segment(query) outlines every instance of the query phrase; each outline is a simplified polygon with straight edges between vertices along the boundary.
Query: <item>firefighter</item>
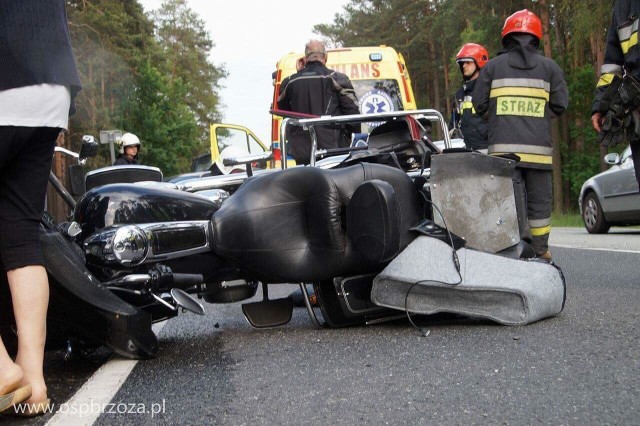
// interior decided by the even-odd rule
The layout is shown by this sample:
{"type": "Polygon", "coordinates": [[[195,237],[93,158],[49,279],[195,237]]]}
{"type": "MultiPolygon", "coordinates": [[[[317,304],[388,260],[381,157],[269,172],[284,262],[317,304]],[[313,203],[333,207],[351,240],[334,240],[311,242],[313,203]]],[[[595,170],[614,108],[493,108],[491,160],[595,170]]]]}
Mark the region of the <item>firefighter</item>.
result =
{"type": "Polygon", "coordinates": [[[477,80],[473,95],[473,105],[479,115],[487,114],[489,125],[488,140],[489,144],[488,153],[492,155],[517,155],[519,159],[514,176],[515,188],[524,188],[527,214],[527,222],[521,231],[524,240],[529,240],[537,256],[550,261],[552,256],[548,249],[548,240],[551,229],[552,189],[552,159],[553,143],[551,137],[551,119],[563,113],[568,105],[568,93],[562,70],[555,62],[539,53],[538,48],[542,33],[542,21],[533,13],[525,9],[513,14],[506,19],[501,33],[503,49],[483,67],[477,80]]]}
{"type": "Polygon", "coordinates": [[[608,31],[604,62],[601,68],[601,76],[597,84],[595,97],[592,109],[592,124],[594,129],[600,133],[600,142],[607,147],[612,147],[626,139],[630,142],[635,171],[636,180],[640,186],[640,137],[632,125],[640,122],[640,117],[638,113],[640,81],[640,48],[637,43],[637,36],[640,12],[640,1],[634,0],[617,0],[614,6],[611,23],[608,31]],[[625,98],[620,97],[621,92],[625,94],[625,98]],[[603,132],[603,123],[606,128],[603,132]]]}
{"type": "Polygon", "coordinates": [[[451,123],[452,128],[461,130],[466,146],[474,150],[482,150],[486,153],[488,145],[487,137],[488,129],[487,121],[481,116],[477,114],[472,104],[472,95],[478,75],[489,59],[488,51],[481,45],[473,43],[465,43],[456,56],[456,62],[458,63],[464,81],[462,87],[456,92],[455,97],[451,123]]]}

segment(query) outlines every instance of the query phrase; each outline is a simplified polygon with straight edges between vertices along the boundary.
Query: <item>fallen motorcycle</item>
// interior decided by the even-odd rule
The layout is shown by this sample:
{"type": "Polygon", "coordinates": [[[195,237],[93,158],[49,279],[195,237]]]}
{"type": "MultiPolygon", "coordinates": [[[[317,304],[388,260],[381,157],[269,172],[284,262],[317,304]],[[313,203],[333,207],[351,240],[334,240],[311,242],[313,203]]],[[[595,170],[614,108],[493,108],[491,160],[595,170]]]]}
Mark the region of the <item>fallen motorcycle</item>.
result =
{"type": "MultiPolygon", "coordinates": [[[[247,301],[262,287],[262,301],[242,304],[243,313],[254,327],[270,327],[285,324],[291,319],[293,304],[291,298],[269,299],[268,284],[293,283],[307,296],[306,283],[313,283],[324,323],[333,326],[373,323],[404,315],[410,306],[385,301],[384,292],[376,291],[377,304],[371,298],[375,278],[422,233],[448,244],[456,260],[453,234],[444,222],[442,227],[430,221],[437,219],[428,180],[431,158],[442,152],[430,140],[424,127],[404,113],[397,116],[378,115],[376,119],[391,121],[371,133],[366,151],[349,149],[344,158],[325,170],[320,165],[252,174],[249,166],[244,176],[233,175],[205,178],[176,185],[161,182],[109,183],[123,171],[109,167],[92,186],[76,203],[53,175],[51,181],[62,197],[74,208],[72,222],[57,224],[45,215],[42,242],[52,290],[49,317],[49,338],[51,345],[83,348],[103,344],[125,357],[144,358],[156,355],[158,343],[150,324],[173,317],[182,308],[201,314],[204,310],[196,298],[215,304],[247,301]]],[[[517,259],[527,257],[526,244],[513,234],[500,255],[517,259]]],[[[12,320],[5,309],[0,321],[4,338],[10,332],[12,320]]],[[[320,324],[316,311],[305,296],[306,308],[313,321],[320,324]]],[[[306,127],[327,123],[326,119],[299,120],[306,127]]],[[[429,110],[421,112],[437,118],[448,135],[441,114],[429,110]]],[[[249,164],[256,159],[227,159],[230,164],[249,164]]],[[[476,248],[483,249],[481,236],[471,239],[476,248]]],[[[135,175],[135,169],[128,167],[127,174],[135,175]]],[[[149,169],[141,169],[142,176],[148,176],[149,169]]],[[[129,175],[129,181],[142,180],[129,175]]],[[[354,119],[372,120],[371,116],[354,119]]]]}

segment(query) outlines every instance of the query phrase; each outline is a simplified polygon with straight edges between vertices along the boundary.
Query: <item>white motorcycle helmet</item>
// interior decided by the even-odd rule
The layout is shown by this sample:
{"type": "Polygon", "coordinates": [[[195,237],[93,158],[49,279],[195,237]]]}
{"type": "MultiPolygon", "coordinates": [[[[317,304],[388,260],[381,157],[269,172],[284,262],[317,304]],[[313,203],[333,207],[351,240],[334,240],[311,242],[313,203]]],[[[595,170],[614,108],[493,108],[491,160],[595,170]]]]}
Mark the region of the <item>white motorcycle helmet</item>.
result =
{"type": "Polygon", "coordinates": [[[124,133],[118,141],[119,147],[119,153],[124,155],[125,151],[125,147],[130,146],[137,145],[140,151],[141,144],[139,138],[135,135],[131,133],[124,133]]]}

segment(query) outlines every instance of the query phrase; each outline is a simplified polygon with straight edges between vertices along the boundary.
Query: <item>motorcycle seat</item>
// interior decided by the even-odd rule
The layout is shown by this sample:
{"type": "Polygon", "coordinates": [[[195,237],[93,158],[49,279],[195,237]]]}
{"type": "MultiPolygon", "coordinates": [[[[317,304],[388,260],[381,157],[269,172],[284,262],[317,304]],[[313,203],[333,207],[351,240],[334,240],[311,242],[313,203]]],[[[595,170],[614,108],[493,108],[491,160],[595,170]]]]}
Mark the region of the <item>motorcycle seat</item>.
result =
{"type": "Polygon", "coordinates": [[[371,163],[361,163],[349,167],[327,170],[311,167],[298,167],[250,179],[237,190],[212,217],[214,251],[263,282],[274,283],[311,282],[351,274],[378,272],[400,251],[412,241],[415,235],[409,229],[419,222],[421,217],[417,193],[411,178],[397,168],[371,163]]]}

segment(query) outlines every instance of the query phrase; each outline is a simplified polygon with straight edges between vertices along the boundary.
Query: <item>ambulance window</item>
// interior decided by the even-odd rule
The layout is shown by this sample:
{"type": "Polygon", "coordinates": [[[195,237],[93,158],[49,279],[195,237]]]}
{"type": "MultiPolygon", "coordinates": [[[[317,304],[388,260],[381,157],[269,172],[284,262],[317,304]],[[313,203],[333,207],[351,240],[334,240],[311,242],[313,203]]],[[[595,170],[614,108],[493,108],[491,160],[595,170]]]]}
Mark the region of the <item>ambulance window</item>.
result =
{"type": "Polygon", "coordinates": [[[361,113],[387,112],[403,110],[403,103],[401,98],[399,85],[397,81],[392,79],[373,79],[371,80],[352,80],[359,102],[361,113]]]}

